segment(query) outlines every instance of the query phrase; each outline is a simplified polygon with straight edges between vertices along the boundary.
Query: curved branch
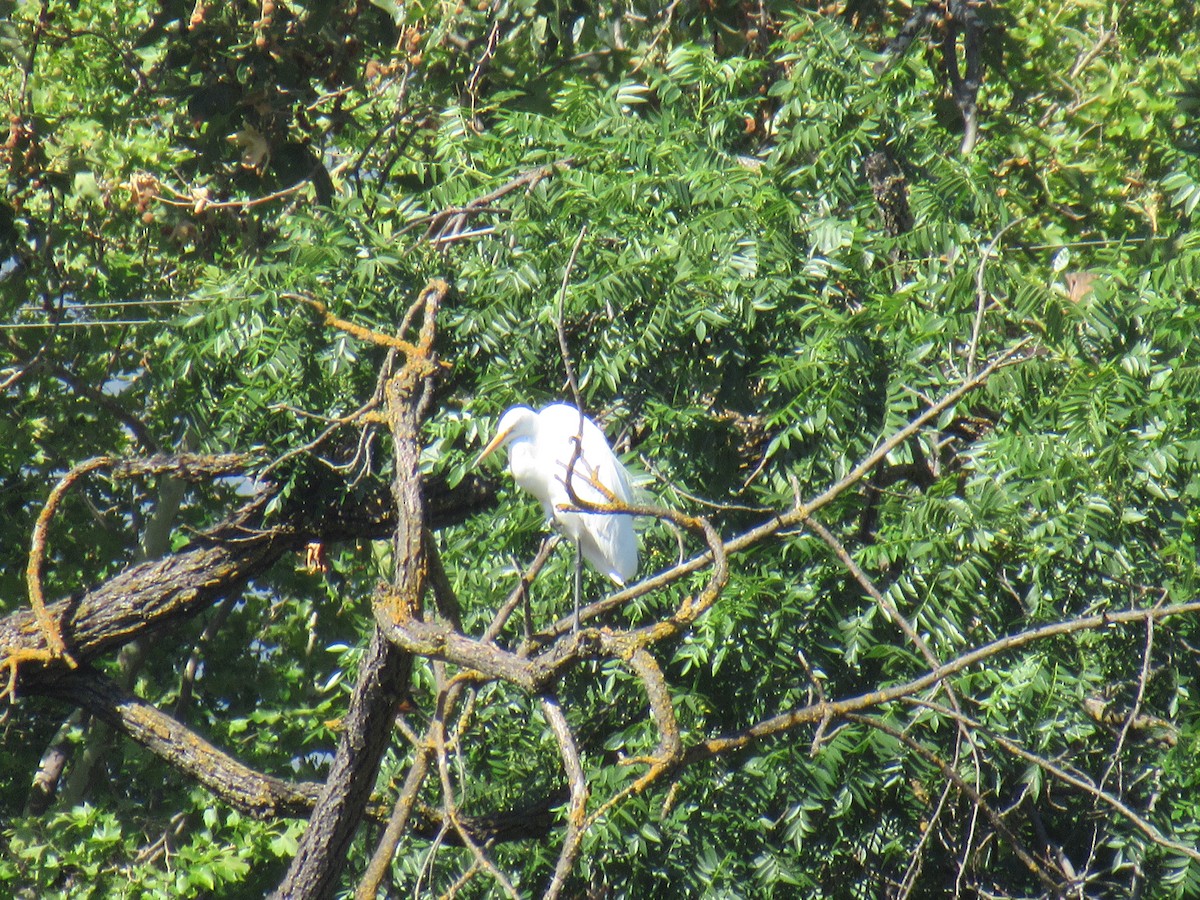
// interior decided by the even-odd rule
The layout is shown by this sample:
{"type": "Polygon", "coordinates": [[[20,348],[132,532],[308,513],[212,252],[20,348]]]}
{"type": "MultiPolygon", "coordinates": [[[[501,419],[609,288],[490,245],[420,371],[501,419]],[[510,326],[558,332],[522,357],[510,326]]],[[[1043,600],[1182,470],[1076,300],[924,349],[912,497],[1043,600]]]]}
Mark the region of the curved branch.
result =
{"type": "MultiPolygon", "coordinates": [[[[312,485],[301,503],[283,510],[278,524],[263,528],[263,510],[274,494],[268,489],[217,526],[195,539],[192,547],[165,557],[133,565],[82,596],[46,605],[47,616],[68,626],[72,654],[80,664],[202,611],[265,572],[286,553],[301,549],[311,540],[333,541],[385,537],[394,530],[395,514],[380,492],[364,497],[346,497],[339,482],[327,481],[312,485]],[[334,502],[312,504],[314,495],[336,495],[334,502]]],[[[40,693],[44,686],[70,669],[63,658],[55,657],[33,609],[22,609],[0,618],[0,666],[15,655],[19,660],[22,693],[40,693]]],[[[470,476],[451,490],[442,479],[424,479],[430,526],[435,529],[456,523],[494,502],[495,490],[488,481],[470,476]]],[[[224,473],[244,456],[240,455],[157,458],[117,462],[113,471],[126,475],[145,475],[173,471],[185,478],[224,473]]]]}
{"type": "MultiPolygon", "coordinates": [[[[36,619],[50,653],[64,660],[73,669],[78,664],[67,649],[61,629],[61,620],[49,614],[44,600],[41,574],[45,556],[45,548],[50,522],[67,491],[84,475],[101,468],[111,466],[115,460],[111,457],[103,456],[88,460],[75,466],[61,478],[52,490],[34,525],[26,574],[30,602],[36,619]]],[[[15,666],[12,673],[15,679],[15,666]]]]}

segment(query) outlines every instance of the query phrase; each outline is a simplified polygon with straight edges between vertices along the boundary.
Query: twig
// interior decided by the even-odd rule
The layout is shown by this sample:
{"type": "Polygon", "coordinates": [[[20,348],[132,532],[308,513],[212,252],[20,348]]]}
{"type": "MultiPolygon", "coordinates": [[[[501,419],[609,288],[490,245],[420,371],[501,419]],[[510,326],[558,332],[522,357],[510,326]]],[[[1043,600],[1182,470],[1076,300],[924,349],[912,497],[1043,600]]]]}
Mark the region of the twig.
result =
{"type": "Polygon", "coordinates": [[[492,203],[522,186],[530,190],[543,179],[554,175],[561,169],[570,168],[575,162],[574,157],[567,157],[523,172],[497,188],[459,207],[453,207],[414,220],[397,231],[396,238],[423,224],[429,223],[420,241],[428,242],[442,235],[458,233],[468,217],[498,210],[489,209],[492,203]]]}
{"type": "MultiPolygon", "coordinates": [[[[455,880],[446,891],[439,896],[439,900],[450,900],[458,895],[458,893],[480,872],[481,868],[478,859],[472,859],[471,863],[455,880]]],[[[417,887],[414,891],[414,896],[420,896],[418,883],[417,887]]],[[[431,848],[430,860],[432,858],[432,846],[431,848]]]]}
{"type": "Polygon", "coordinates": [[[1078,57],[1068,73],[1068,79],[1074,79],[1098,56],[1118,32],[1117,16],[1127,4],[1129,0],[1119,0],[1113,11],[1113,23],[1110,28],[1102,29],[1100,37],[1090,49],[1078,57]]]}
{"type": "Polygon", "coordinates": [[[1083,791],[1098,801],[1103,802],[1125,818],[1155,844],[1200,863],[1200,850],[1173,840],[1164,835],[1151,823],[1117,797],[1103,790],[1085,776],[1072,773],[1047,759],[1020,746],[1013,741],[991,731],[981,723],[939,705],[913,698],[907,702],[926,707],[952,718],[960,718],[967,726],[984,735],[1011,754],[1034,765],[1063,782],[1083,791]]]}
{"type": "MultiPolygon", "coordinates": [[[[810,515],[802,520],[834,553],[864,590],[917,649],[932,668],[937,668],[941,662],[926,642],[886,596],[882,593],[836,537],[820,522],[810,515]]],[[[979,750],[971,732],[959,723],[959,738],[966,741],[974,767],[977,789],[982,776],[983,766],[979,750]]],[[[956,691],[948,682],[942,682],[941,687],[945,692],[952,708],[961,712],[961,704],[956,691]]],[[[950,764],[957,770],[961,749],[961,742],[956,740],[953,758],[950,764]]],[[[963,847],[968,849],[974,832],[974,817],[963,847]]]]}
{"type": "Polygon", "coordinates": [[[975,359],[984,316],[986,307],[987,296],[984,284],[984,271],[987,260],[993,253],[1004,234],[1013,227],[1026,221],[1030,216],[1022,216],[1006,224],[996,232],[981,257],[976,272],[975,280],[977,301],[976,310],[971,336],[967,352],[967,378],[972,377],[975,373],[975,359]]]}
{"type": "Polygon", "coordinates": [[[495,233],[496,229],[495,226],[486,226],[470,231],[456,231],[450,234],[435,236],[428,241],[431,245],[438,246],[460,240],[464,240],[489,234],[495,233]]]}
{"type": "Polygon", "coordinates": [[[899,741],[934,766],[981,810],[999,834],[1003,835],[1008,844],[1031,872],[1037,876],[1051,896],[1061,896],[1061,887],[1044,867],[1027,851],[1017,835],[1010,829],[1003,819],[986,801],[983,796],[963,779],[956,769],[908,735],[875,717],[851,714],[847,718],[876,729],[899,741]]]}
{"type": "MultiPolygon", "coordinates": [[[[570,276],[582,242],[587,231],[586,223],[580,229],[565,267],[556,303],[555,329],[557,334],[560,352],[567,380],[574,403],[581,416],[580,431],[582,433],[582,416],[583,408],[577,379],[566,338],[564,322],[564,300],[570,276]]],[[[575,458],[568,466],[567,481],[569,487],[575,458]]],[[[575,459],[579,454],[581,445],[577,440],[575,459]]]]}
{"type": "Polygon", "coordinates": [[[52,39],[59,40],[69,40],[77,37],[88,36],[94,37],[108,45],[111,50],[120,55],[125,65],[134,76],[137,82],[137,87],[131,96],[135,96],[149,89],[149,84],[146,75],[142,72],[138,58],[132,52],[121,47],[107,34],[102,30],[84,28],[68,30],[61,35],[49,34],[52,39]]]}
{"type": "Polygon", "coordinates": [[[185,664],[180,680],[177,699],[172,712],[173,718],[182,723],[187,706],[189,705],[196,677],[204,650],[223,626],[241,596],[240,591],[231,591],[219,605],[194,645],[185,664]]]}
{"type": "MultiPolygon", "coordinates": [[[[43,355],[47,349],[47,345],[43,344],[29,359],[20,362],[12,368],[11,374],[0,381],[0,395],[6,394],[22,380],[42,366],[43,355]]],[[[10,337],[9,339],[14,348],[20,345],[10,337]]],[[[18,308],[17,313],[27,311],[18,308]]],[[[30,311],[41,312],[39,308],[30,311]]]]}
{"type": "MultiPolygon", "coordinates": [[[[528,602],[528,588],[549,559],[554,549],[561,540],[561,535],[556,534],[544,538],[534,559],[523,574],[514,560],[514,567],[518,573],[518,583],[498,610],[481,639],[484,642],[493,642],[499,635],[517,605],[524,601],[528,602]]],[[[528,625],[528,614],[525,621],[528,625]]]]}
{"type": "Polygon", "coordinates": [[[325,304],[308,294],[288,292],[284,292],[279,295],[282,299],[288,299],[303,303],[314,309],[321,316],[323,324],[341,331],[365,342],[378,345],[403,353],[408,357],[416,356],[417,352],[415,345],[402,338],[390,336],[342,318],[330,312],[325,304]]]}
{"type": "Polygon", "coordinates": [[[649,473],[661,483],[685,499],[697,504],[722,512],[746,512],[760,515],[774,512],[770,507],[722,503],[710,500],[690,492],[672,480],[656,466],[650,458],[644,454],[639,454],[638,459],[649,473]]]}
{"type": "Polygon", "coordinates": [[[482,847],[473,840],[459,819],[452,781],[449,773],[446,744],[445,723],[446,708],[440,703],[430,725],[436,762],[443,793],[443,807],[445,819],[457,834],[465,847],[471,852],[477,862],[501,887],[508,896],[514,900],[519,900],[519,896],[508,877],[490,860],[482,847]]]}
{"type": "Polygon", "coordinates": [[[153,195],[153,199],[160,203],[174,207],[191,208],[197,213],[212,209],[247,209],[263,205],[287,197],[300,191],[310,183],[306,178],[291,186],[256,198],[246,200],[212,201],[207,200],[207,189],[203,188],[194,189],[191,195],[182,193],[167,185],[163,185],[179,199],[170,199],[158,194],[153,195]]]}
{"type": "MultiPolygon", "coordinates": [[[[370,414],[382,408],[385,394],[384,387],[392,371],[396,353],[403,352],[409,357],[418,351],[417,347],[404,339],[416,313],[423,307],[423,291],[409,308],[400,326],[396,337],[391,337],[340,318],[328,312],[324,304],[307,294],[283,293],[281,297],[304,303],[316,309],[322,316],[324,323],[369,343],[388,347],[388,352],[378,374],[375,389],[370,398],[354,411],[339,417],[324,417],[297,410],[288,410],[297,414],[313,418],[321,418],[331,423],[311,440],[282,454],[263,470],[261,475],[266,476],[292,458],[315,451],[342,427],[357,423],[365,423],[353,457],[341,466],[325,462],[336,471],[352,471],[366,455],[369,464],[369,445],[376,423],[370,420],[370,414]]],[[[448,367],[447,363],[437,363],[443,367],[448,367]]]]}
{"type": "Polygon", "coordinates": [[[28,116],[32,116],[34,110],[30,94],[29,87],[34,68],[37,55],[41,40],[46,33],[52,20],[49,0],[42,0],[36,22],[31,37],[29,45],[25,52],[25,59],[21,69],[21,83],[16,106],[28,116]]]}
{"type": "Polygon", "coordinates": [[[468,79],[465,91],[471,102],[471,110],[472,116],[476,115],[478,102],[478,88],[485,72],[496,52],[501,23],[499,2],[493,2],[491,12],[495,18],[487,36],[484,49],[468,79]]]}
{"type": "MultiPolygon", "coordinates": [[[[384,127],[376,131],[368,141],[349,170],[357,185],[361,188],[360,172],[366,158],[373,150],[375,145],[385,134],[395,129],[407,110],[405,103],[407,96],[409,82],[413,70],[411,65],[404,63],[402,65],[400,83],[393,112],[384,127]]],[[[396,79],[392,79],[379,85],[376,94],[381,96],[385,90],[396,79]]],[[[369,102],[369,98],[363,102],[369,102]]]]}
{"type": "Polygon", "coordinates": [[[660,17],[662,21],[632,70],[635,73],[641,70],[651,59],[658,43],[670,29],[674,14],[681,0],[671,0],[670,4],[661,12],[660,17]]]}
{"type": "MultiPolygon", "coordinates": [[[[1103,793],[1109,778],[1119,763],[1130,729],[1140,713],[1150,675],[1154,638],[1154,620],[1148,619],[1145,624],[1146,635],[1143,650],[1142,664],[1138,680],[1136,695],[1133,703],[1123,722],[1111,756],[1097,785],[1097,790],[1103,793]]],[[[1085,868],[1090,868],[1097,848],[1094,843],[1090,850],[1088,863],[1085,868]]]]}
{"type": "MultiPolygon", "coordinates": [[[[946,781],[933,812],[923,823],[917,844],[912,853],[908,867],[899,885],[897,900],[906,900],[911,896],[923,866],[924,851],[931,838],[937,831],[936,826],[940,819],[949,798],[955,787],[954,782],[946,781]]],[[[965,870],[965,866],[960,865],[959,876],[965,870]]]]}
{"type": "Polygon", "coordinates": [[[1102,792],[1108,779],[1117,764],[1125,744],[1130,728],[1139,716],[1150,674],[1154,640],[1154,619],[1147,619],[1145,623],[1146,633],[1141,670],[1139,676],[1136,695],[1133,704],[1124,720],[1110,759],[1100,780],[1098,787],[1102,792]]]}

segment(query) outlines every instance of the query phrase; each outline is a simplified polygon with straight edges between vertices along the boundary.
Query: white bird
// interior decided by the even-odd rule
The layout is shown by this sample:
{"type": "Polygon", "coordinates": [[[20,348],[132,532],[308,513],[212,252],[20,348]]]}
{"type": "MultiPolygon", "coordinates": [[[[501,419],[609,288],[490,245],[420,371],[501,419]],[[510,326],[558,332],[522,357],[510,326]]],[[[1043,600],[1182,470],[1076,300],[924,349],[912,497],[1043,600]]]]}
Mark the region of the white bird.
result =
{"type": "Polygon", "coordinates": [[[497,433],[482,451],[479,462],[501,446],[509,447],[509,467],[517,485],[538,499],[549,523],[577,546],[576,617],[578,612],[579,553],[597,570],[622,586],[636,575],[639,554],[631,515],[570,510],[576,506],[567,487],[568,469],[575,496],[581,501],[598,504],[632,503],[633,495],[629,475],[610,447],[601,429],[571,404],[554,403],[537,412],[523,404],[506,410],[500,418],[497,433]],[[576,440],[581,448],[576,457],[576,440]]]}

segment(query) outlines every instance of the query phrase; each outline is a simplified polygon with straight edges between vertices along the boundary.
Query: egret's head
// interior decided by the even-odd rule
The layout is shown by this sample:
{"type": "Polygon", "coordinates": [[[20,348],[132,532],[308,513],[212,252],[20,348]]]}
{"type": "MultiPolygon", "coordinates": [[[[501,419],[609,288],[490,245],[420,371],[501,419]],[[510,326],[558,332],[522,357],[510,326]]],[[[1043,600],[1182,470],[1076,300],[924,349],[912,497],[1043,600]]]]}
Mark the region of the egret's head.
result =
{"type": "Polygon", "coordinates": [[[513,440],[523,437],[531,436],[536,428],[537,414],[531,407],[519,405],[510,408],[503,413],[499,421],[496,434],[483,449],[476,461],[476,466],[480,463],[499,447],[505,446],[513,440]]]}

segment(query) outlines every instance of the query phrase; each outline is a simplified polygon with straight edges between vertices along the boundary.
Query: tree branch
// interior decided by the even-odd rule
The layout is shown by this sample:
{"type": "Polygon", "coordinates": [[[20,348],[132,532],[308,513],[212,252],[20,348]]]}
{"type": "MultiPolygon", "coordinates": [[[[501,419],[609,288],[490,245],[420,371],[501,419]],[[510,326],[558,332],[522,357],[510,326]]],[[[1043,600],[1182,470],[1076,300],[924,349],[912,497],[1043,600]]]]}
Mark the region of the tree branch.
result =
{"type": "MultiPolygon", "coordinates": [[[[396,348],[407,355],[403,368],[385,384],[386,409],[394,446],[393,496],[395,500],[394,573],[391,589],[374,598],[373,609],[377,625],[353,695],[330,775],[291,865],[274,896],[282,898],[329,898],[334,894],[391,734],[390,722],[398,702],[408,694],[413,655],[389,639],[388,626],[401,619],[420,620],[426,584],[424,534],[426,514],[419,469],[420,457],[419,430],[431,400],[433,379],[441,368],[433,351],[438,305],[450,289],[444,281],[432,280],[420,294],[425,314],[417,341],[412,344],[400,337],[390,342],[371,332],[361,337],[396,348]]],[[[359,333],[338,320],[330,325],[359,333]]]]}
{"type": "Polygon", "coordinates": [[[159,709],[124,690],[101,672],[82,668],[55,680],[42,691],[45,695],[79,706],[111,726],[213,792],[220,800],[259,819],[303,816],[312,808],[321,786],[316,783],[290,782],[257,772],[234,759],[159,709]]]}
{"type": "MultiPolygon", "coordinates": [[[[331,478],[312,484],[302,502],[284,508],[276,525],[263,527],[263,510],[273,495],[269,488],[220,524],[194,539],[193,547],[172,555],[134,565],[80,597],[46,605],[48,616],[64,625],[75,660],[84,664],[109,651],[201,612],[268,569],[281,557],[315,539],[328,541],[386,537],[394,528],[394,511],[380,495],[347,496],[331,478]],[[313,497],[330,496],[328,503],[312,503],[313,497]]],[[[43,686],[69,669],[65,661],[53,656],[33,609],[23,609],[0,618],[0,664],[10,656],[32,650],[40,654],[38,660],[21,663],[19,688],[22,693],[40,693],[43,686]]],[[[438,478],[428,479],[430,526],[436,529],[457,522],[494,502],[494,488],[484,480],[471,476],[451,490],[438,478]]],[[[116,467],[124,473],[142,475],[166,471],[167,462],[151,460],[119,462],[116,467]]],[[[203,467],[189,462],[181,468],[170,468],[182,476],[199,475],[203,467]]]]}
{"type": "Polygon", "coordinates": [[[683,764],[738,750],[762,738],[786,732],[800,726],[839,718],[913,696],[949,677],[1003,653],[1049,638],[1115,626],[1200,613],[1200,601],[1142,609],[1127,609],[1040,626],[985,644],[907,682],[838,701],[826,701],[807,705],[763,720],[733,735],[705,740],[684,750],[683,764]]]}

